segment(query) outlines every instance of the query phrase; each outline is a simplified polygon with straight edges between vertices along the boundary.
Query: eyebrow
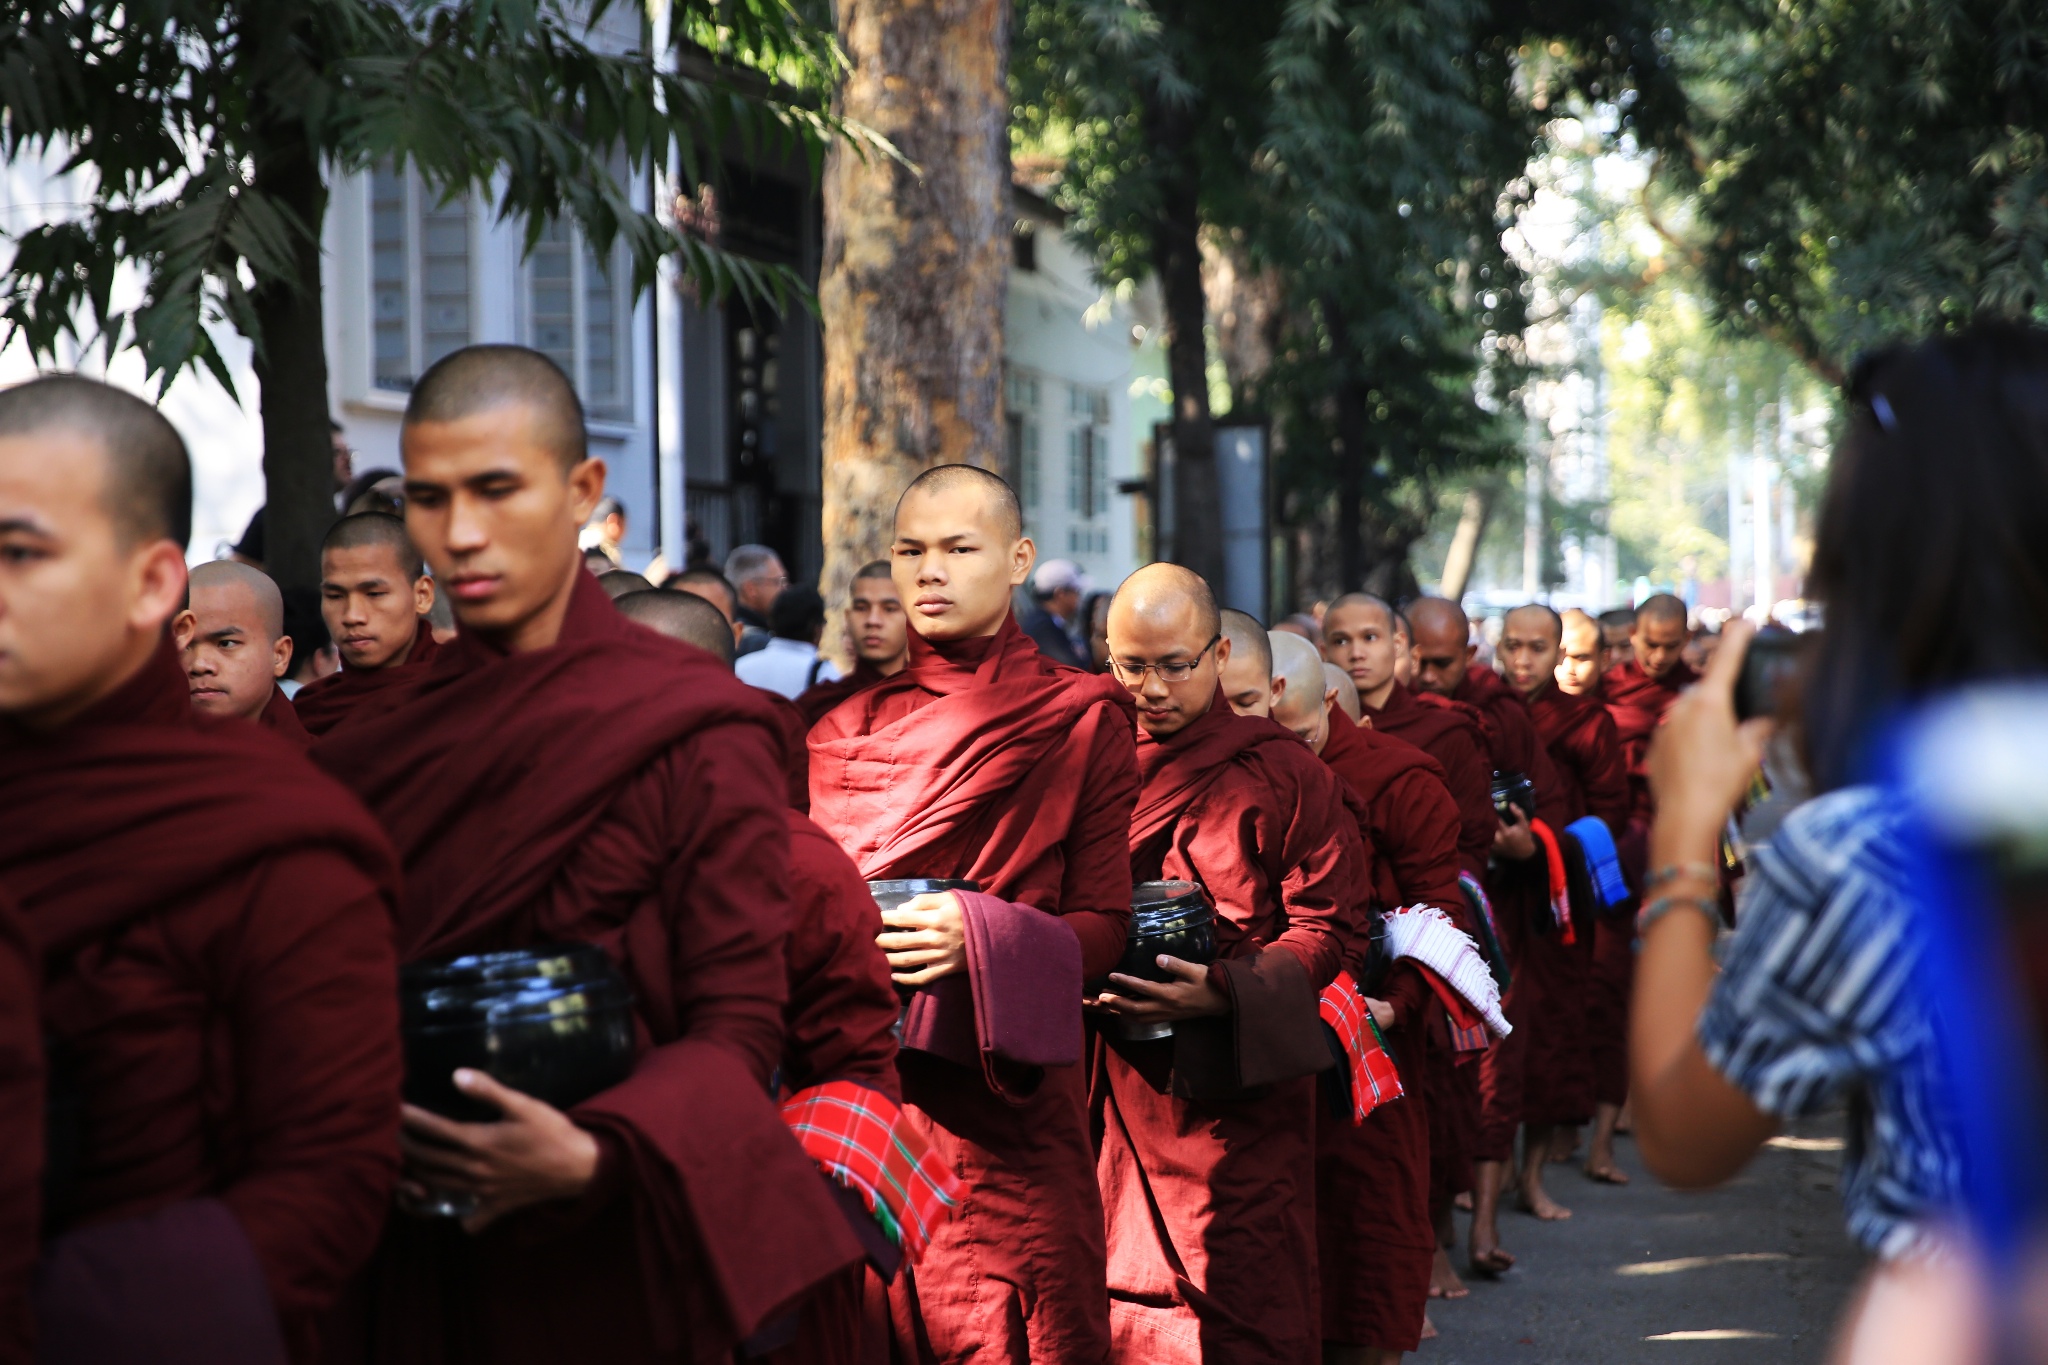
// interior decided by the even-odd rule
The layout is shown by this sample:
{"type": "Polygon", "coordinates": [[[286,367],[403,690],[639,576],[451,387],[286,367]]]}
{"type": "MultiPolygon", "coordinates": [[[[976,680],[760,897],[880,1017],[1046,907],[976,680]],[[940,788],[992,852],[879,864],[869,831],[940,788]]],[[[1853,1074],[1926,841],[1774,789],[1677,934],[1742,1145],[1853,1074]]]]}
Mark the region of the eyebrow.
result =
{"type": "Polygon", "coordinates": [[[229,625],[203,634],[201,638],[211,641],[219,641],[230,637],[241,636],[249,633],[245,628],[237,625],[229,625]]]}
{"type": "Polygon", "coordinates": [[[0,518],[0,534],[26,533],[53,537],[56,531],[28,515],[0,518]]]}

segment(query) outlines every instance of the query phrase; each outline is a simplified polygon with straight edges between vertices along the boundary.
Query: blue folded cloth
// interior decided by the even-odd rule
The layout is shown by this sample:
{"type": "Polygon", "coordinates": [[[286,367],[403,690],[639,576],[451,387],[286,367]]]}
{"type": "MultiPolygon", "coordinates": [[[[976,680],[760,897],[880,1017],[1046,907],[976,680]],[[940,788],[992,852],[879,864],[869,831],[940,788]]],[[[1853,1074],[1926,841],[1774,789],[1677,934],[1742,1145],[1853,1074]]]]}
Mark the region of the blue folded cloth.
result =
{"type": "Polygon", "coordinates": [[[1588,815],[1567,826],[1566,832],[1574,837],[1580,846],[1593,887],[1602,900],[1603,908],[1612,909],[1628,899],[1629,895],[1612,835],[1605,823],[1599,817],[1588,815]]]}

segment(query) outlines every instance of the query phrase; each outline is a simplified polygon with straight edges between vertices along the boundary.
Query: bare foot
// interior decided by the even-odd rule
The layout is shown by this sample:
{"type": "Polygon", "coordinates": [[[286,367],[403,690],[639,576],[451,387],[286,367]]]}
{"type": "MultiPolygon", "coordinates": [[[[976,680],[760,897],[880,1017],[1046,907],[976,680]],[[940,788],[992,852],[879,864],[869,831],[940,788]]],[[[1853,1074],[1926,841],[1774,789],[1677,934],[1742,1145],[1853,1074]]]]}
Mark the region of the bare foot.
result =
{"type": "Polygon", "coordinates": [[[1575,1157],[1579,1143],[1580,1133],[1577,1128],[1559,1128],[1554,1132],[1549,1145],[1548,1162],[1555,1164],[1563,1164],[1571,1162],[1575,1157]]]}
{"type": "Polygon", "coordinates": [[[1440,1248],[1434,1257],[1429,1298],[1456,1299],[1467,1297],[1470,1291],[1458,1275],[1446,1251],[1440,1248]]]}
{"type": "Polygon", "coordinates": [[[1618,1113],[1614,1132],[1621,1134],[1632,1134],[1633,1128],[1631,1106],[1625,1102],[1618,1113]]]}
{"type": "Polygon", "coordinates": [[[1439,1335],[1438,1330],[1426,1312],[1420,1336],[1421,1340],[1430,1340],[1435,1338],[1439,1335]]]}
{"type": "Polygon", "coordinates": [[[1630,1177],[1609,1159],[1603,1164],[1589,1160],[1584,1169],[1585,1176],[1596,1182],[1620,1186],[1630,1184],[1630,1177]]]}
{"type": "Polygon", "coordinates": [[[1452,1203],[1455,1208],[1461,1211],[1469,1213],[1473,1207],[1471,1191],[1466,1191],[1454,1195],[1452,1203]]]}
{"type": "Polygon", "coordinates": [[[1562,1221],[1572,1217],[1572,1211],[1559,1204],[1538,1185],[1524,1188],[1516,1200],[1516,1208],[1545,1221],[1562,1221]]]}
{"type": "Polygon", "coordinates": [[[1475,1244],[1467,1266],[1468,1273],[1481,1278],[1496,1279],[1516,1264],[1516,1256],[1497,1246],[1483,1248],[1475,1244]]]}

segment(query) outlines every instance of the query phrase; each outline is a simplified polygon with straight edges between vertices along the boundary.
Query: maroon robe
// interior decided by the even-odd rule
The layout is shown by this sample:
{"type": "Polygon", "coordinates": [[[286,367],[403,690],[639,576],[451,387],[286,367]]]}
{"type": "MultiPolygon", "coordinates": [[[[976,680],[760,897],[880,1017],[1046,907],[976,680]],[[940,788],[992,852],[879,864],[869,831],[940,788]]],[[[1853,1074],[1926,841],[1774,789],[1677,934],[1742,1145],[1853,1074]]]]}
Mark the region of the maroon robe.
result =
{"type": "MultiPolygon", "coordinates": [[[[1595,696],[1565,694],[1548,679],[1527,701],[1530,715],[1547,750],[1566,802],[1568,823],[1593,814],[1616,832],[1625,826],[1629,803],[1625,765],[1611,718],[1595,696]]],[[[1592,1054],[1587,1039],[1595,944],[1601,926],[1596,922],[1591,933],[1559,960],[1560,974],[1544,993],[1560,1032],[1572,1040],[1555,1062],[1555,1083],[1531,1094],[1530,1122],[1575,1125],[1590,1117],[1595,1103],[1592,1054]]]]}
{"type": "MultiPolygon", "coordinates": [[[[1404,1098],[1376,1109],[1357,1127],[1319,1109],[1316,1147],[1317,1226],[1324,1340],[1353,1346],[1407,1352],[1419,1347],[1437,1239],[1431,1217],[1431,1130],[1425,1051],[1433,1037],[1448,1051],[1442,1006],[1417,967],[1404,960],[1395,965],[1377,994],[1394,1007],[1395,1021],[1384,1037],[1403,1080],[1404,1098]]],[[[1354,725],[1334,706],[1322,759],[1351,789],[1365,809],[1365,834],[1373,851],[1373,909],[1380,910],[1423,904],[1442,910],[1463,925],[1469,914],[1458,884],[1458,814],[1435,760],[1403,740],[1354,725]]],[[[1347,969],[1363,980],[1363,953],[1347,955],[1347,969]]]]}
{"type": "Polygon", "coordinates": [[[885,675],[865,660],[857,659],[853,671],[843,678],[815,683],[795,699],[795,704],[802,712],[808,725],[814,725],[833,709],[857,692],[884,680],[885,675]]]}
{"type": "Polygon", "coordinates": [[[0,889],[0,1363],[22,1365],[30,1360],[33,1331],[29,1294],[40,1245],[42,1157],[44,1138],[43,1050],[38,1011],[39,969],[28,926],[13,898],[0,889]]]}
{"type": "Polygon", "coordinates": [[[1138,750],[1144,785],[1131,830],[1132,881],[1183,880],[1203,885],[1217,910],[1218,959],[1210,974],[1234,1005],[1228,1018],[1183,1022],[1172,1042],[1110,1042],[1098,1050],[1097,1103],[1103,1116],[1099,1171],[1107,1220],[1113,1359],[1131,1365],[1197,1365],[1204,1360],[1314,1364],[1321,1359],[1314,1188],[1315,1068],[1286,1064],[1304,1054],[1328,1061],[1315,999],[1338,972],[1359,918],[1368,857],[1337,781],[1296,736],[1268,719],[1236,716],[1218,688],[1211,710],[1165,740],[1139,733],[1138,750]],[[1199,1098],[1185,1098],[1178,1072],[1205,1030],[1234,1061],[1234,1085],[1199,1098]]]}
{"type": "Polygon", "coordinates": [[[280,687],[274,685],[272,692],[258,718],[258,723],[299,752],[307,751],[312,742],[312,738],[297,715],[291,700],[280,687]]]}
{"type": "Polygon", "coordinates": [[[396,1125],[400,1068],[390,915],[397,893],[391,846],[356,800],[269,733],[197,715],[168,641],[131,680],[55,733],[33,734],[0,722],[0,789],[8,793],[8,818],[0,823],[0,882],[15,894],[44,958],[41,1023],[60,1060],[51,1091],[76,1097],[77,1120],[50,1165],[68,1171],[47,1218],[61,1231],[157,1214],[183,1201],[214,1198],[227,1207],[253,1251],[295,1359],[313,1358],[318,1320],[373,1249],[397,1175],[396,1125]]]}
{"type": "MultiPolygon", "coordinates": [[[[1540,841],[1533,857],[1519,862],[1495,859],[1484,880],[1514,977],[1501,1006],[1514,1031],[1488,1049],[1480,1070],[1481,1121],[1474,1159],[1504,1161],[1512,1158],[1516,1131],[1533,1097],[1556,1089],[1562,1082],[1561,1072],[1580,1036],[1568,1004],[1563,1015],[1552,1009],[1551,993],[1569,989],[1570,963],[1577,951],[1552,924],[1547,861],[1540,841]]],[[[1525,774],[1534,784],[1537,817],[1556,832],[1568,823],[1566,799],[1522,698],[1492,669],[1473,666],[1468,669],[1453,698],[1479,709],[1487,718],[1494,772],[1525,774]]]]}
{"type": "MultiPolygon", "coordinates": [[[[1700,678],[1698,673],[1680,660],[1661,678],[1650,678],[1633,658],[1601,676],[1598,693],[1613,721],[1627,771],[1630,804],[1626,824],[1614,830],[1618,855],[1632,893],[1640,890],[1645,877],[1649,829],[1654,810],[1648,779],[1647,756],[1654,733],[1679,695],[1700,678]]],[[[1635,961],[1635,928],[1633,915],[1604,916],[1596,927],[1586,1027],[1596,1102],[1623,1105],[1627,1094],[1627,1029],[1635,961]]]]}
{"type": "Polygon", "coordinates": [[[630,1078],[570,1111],[600,1142],[600,1171],[583,1197],[523,1209],[473,1237],[442,1221],[394,1218],[365,1289],[369,1353],[380,1362],[604,1360],[616,1364],[718,1359],[861,1255],[836,1201],[782,1121],[767,1084],[783,1053],[790,850],[778,726],[768,706],[707,653],[627,622],[588,573],[580,573],[556,644],[510,655],[464,633],[406,685],[384,690],[316,746],[314,757],[358,791],[389,828],[406,870],[397,944],[404,962],[562,942],[596,943],[612,957],[632,988],[641,1050],[630,1078]]]}
{"type": "MultiPolygon", "coordinates": [[[[795,810],[789,811],[791,895],[796,911],[788,944],[789,1000],[786,1010],[787,1036],[779,1072],[784,1095],[835,1080],[852,1081],[900,1100],[894,1031],[902,1008],[876,936],[883,931],[878,908],[851,860],[813,823],[795,810]]],[[[841,1272],[812,1295],[804,1307],[796,1342],[765,1357],[776,1365],[853,1365],[887,1358],[887,1327],[879,1280],[864,1262],[841,1272]]]]}
{"type": "MultiPolygon", "coordinates": [[[[1138,788],[1131,701],[1112,680],[1051,664],[1010,618],[992,638],[934,644],[912,633],[908,667],[834,708],[811,732],[812,818],[852,856],[863,877],[971,878],[992,896],[1056,917],[1076,935],[1084,978],[1104,976],[1122,954],[1129,913],[1128,831],[1138,788]]],[[[962,1204],[937,1233],[920,1264],[900,1272],[889,1294],[898,1351],[912,1360],[1100,1362],[1109,1352],[1103,1226],[1087,1120],[1084,1067],[1048,1067],[1036,1092],[1016,1102],[996,1094],[980,1071],[923,1052],[905,1051],[898,1064],[912,1121],[964,1182],[962,1204]]],[[[1079,1015],[1079,981],[1073,997],[1020,1002],[1029,1011],[1079,1015]]]]}
{"type": "Polygon", "coordinates": [[[308,734],[320,738],[342,722],[363,699],[405,683],[429,666],[441,648],[426,617],[418,617],[414,640],[403,663],[372,669],[354,669],[344,666],[341,670],[306,684],[291,701],[299,720],[308,734]]]}
{"type": "Polygon", "coordinates": [[[1482,717],[1475,710],[1429,694],[1418,694],[1396,683],[1383,709],[1365,708],[1365,717],[1375,731],[1407,741],[1433,757],[1443,768],[1448,789],[1457,805],[1460,819],[1459,848],[1462,868],[1476,878],[1484,878],[1498,824],[1491,797],[1491,748],[1482,717]]]}

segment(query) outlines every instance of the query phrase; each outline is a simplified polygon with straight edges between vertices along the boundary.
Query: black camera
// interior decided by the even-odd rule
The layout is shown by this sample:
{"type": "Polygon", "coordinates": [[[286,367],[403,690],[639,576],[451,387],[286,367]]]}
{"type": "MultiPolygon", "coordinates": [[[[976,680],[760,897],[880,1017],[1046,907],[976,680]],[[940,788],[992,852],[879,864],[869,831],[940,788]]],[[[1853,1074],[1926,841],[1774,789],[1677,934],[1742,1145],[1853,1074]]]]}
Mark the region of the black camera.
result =
{"type": "Polygon", "coordinates": [[[1527,775],[1519,773],[1504,773],[1496,771],[1492,777],[1491,794],[1494,807],[1501,821],[1508,824],[1528,823],[1534,819],[1535,797],[1533,783],[1527,775]]]}

